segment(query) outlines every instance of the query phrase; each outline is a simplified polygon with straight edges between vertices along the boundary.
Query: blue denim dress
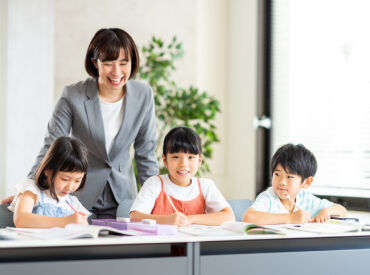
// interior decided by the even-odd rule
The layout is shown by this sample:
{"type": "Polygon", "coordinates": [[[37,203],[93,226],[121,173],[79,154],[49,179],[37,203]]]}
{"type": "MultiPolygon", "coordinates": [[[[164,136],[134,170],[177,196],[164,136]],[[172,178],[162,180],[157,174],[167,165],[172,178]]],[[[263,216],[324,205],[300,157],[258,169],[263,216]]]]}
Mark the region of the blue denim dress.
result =
{"type": "MultiPolygon", "coordinates": [[[[49,202],[44,202],[44,193],[41,189],[40,191],[40,195],[41,197],[39,203],[33,208],[32,213],[45,216],[56,217],[63,217],[68,216],[74,213],[73,209],[68,210],[57,205],[49,202]]],[[[68,196],[68,200],[72,205],[72,198],[69,194],[68,196]]]]}

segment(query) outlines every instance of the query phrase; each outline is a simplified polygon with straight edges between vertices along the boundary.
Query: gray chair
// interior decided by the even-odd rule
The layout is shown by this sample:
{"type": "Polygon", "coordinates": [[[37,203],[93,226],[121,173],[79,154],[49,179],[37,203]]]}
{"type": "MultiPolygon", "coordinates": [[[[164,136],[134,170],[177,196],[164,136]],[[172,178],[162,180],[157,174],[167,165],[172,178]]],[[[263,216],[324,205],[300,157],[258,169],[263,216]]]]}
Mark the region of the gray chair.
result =
{"type": "Polygon", "coordinates": [[[10,227],[14,227],[13,218],[13,213],[10,211],[9,211],[7,207],[10,206],[7,204],[4,204],[0,205],[0,228],[10,227]]]}
{"type": "Polygon", "coordinates": [[[228,200],[228,202],[230,205],[235,215],[236,222],[237,221],[242,221],[245,211],[252,205],[253,201],[248,199],[243,199],[239,200],[228,200]]]}
{"type": "Polygon", "coordinates": [[[118,206],[116,216],[119,217],[124,217],[128,218],[130,215],[129,216],[130,209],[132,205],[134,200],[130,199],[126,199],[128,200],[121,201],[118,206]]]}

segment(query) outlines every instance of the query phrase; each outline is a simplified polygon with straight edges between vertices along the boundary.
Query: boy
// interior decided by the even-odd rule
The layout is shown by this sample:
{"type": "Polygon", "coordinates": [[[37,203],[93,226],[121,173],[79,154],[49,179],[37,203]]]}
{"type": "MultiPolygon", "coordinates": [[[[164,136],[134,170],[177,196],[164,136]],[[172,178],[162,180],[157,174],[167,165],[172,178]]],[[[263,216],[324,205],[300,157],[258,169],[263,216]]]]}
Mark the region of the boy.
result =
{"type": "Polygon", "coordinates": [[[346,216],[346,210],[343,206],[331,202],[325,199],[319,199],[306,190],[312,184],[317,168],[317,163],[313,154],[302,145],[286,144],[278,149],[274,155],[271,162],[272,180],[272,186],[257,196],[256,200],[244,215],[243,220],[245,222],[260,224],[282,224],[286,223],[295,224],[300,224],[308,222],[325,222],[333,215],[346,216]]]}

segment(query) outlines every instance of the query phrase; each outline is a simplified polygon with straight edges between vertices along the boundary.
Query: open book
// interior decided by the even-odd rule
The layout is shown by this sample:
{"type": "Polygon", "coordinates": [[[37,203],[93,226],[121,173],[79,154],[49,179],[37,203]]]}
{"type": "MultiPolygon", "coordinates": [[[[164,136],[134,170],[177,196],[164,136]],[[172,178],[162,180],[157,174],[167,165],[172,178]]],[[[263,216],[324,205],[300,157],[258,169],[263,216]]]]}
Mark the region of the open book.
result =
{"type": "Polygon", "coordinates": [[[309,223],[301,224],[293,225],[295,224],[290,225],[286,225],[286,228],[296,230],[309,232],[323,234],[333,234],[338,233],[355,232],[360,231],[363,226],[363,225],[359,223],[351,222],[336,220],[329,220],[324,223],[309,223]]]}
{"type": "Polygon", "coordinates": [[[211,226],[203,225],[193,224],[188,226],[182,227],[179,228],[178,231],[187,235],[198,236],[208,236],[206,237],[213,236],[227,236],[242,235],[242,233],[223,229],[219,226],[211,226]]]}
{"type": "Polygon", "coordinates": [[[5,239],[19,239],[23,240],[28,239],[51,240],[63,240],[79,238],[99,238],[97,237],[111,234],[116,235],[123,235],[132,236],[143,235],[139,232],[134,230],[119,230],[111,227],[105,226],[88,225],[76,224],[69,224],[63,228],[57,227],[47,229],[35,228],[18,228],[8,227],[4,229],[0,229],[0,238],[5,239]]]}
{"type": "Polygon", "coordinates": [[[287,231],[283,229],[281,225],[259,225],[250,223],[240,222],[236,222],[226,221],[228,222],[224,222],[221,226],[222,229],[237,232],[250,234],[278,234],[285,235],[287,231]]]}

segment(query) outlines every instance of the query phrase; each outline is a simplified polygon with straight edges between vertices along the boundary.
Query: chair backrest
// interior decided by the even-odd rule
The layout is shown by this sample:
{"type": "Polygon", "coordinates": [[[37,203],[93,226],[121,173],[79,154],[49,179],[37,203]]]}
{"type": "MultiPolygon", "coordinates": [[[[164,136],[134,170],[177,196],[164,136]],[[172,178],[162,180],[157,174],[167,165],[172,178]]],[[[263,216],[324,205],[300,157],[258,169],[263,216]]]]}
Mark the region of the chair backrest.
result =
{"type": "Polygon", "coordinates": [[[242,221],[245,211],[252,205],[253,201],[248,199],[243,199],[239,200],[228,200],[228,202],[230,205],[235,215],[236,222],[237,221],[242,221]]]}
{"type": "Polygon", "coordinates": [[[10,227],[14,227],[13,218],[13,213],[10,211],[8,209],[9,204],[1,204],[0,207],[0,228],[10,227]]]}
{"type": "Polygon", "coordinates": [[[134,200],[130,199],[126,199],[128,200],[121,201],[117,209],[117,214],[116,212],[117,217],[129,217],[129,213],[134,200]]]}

